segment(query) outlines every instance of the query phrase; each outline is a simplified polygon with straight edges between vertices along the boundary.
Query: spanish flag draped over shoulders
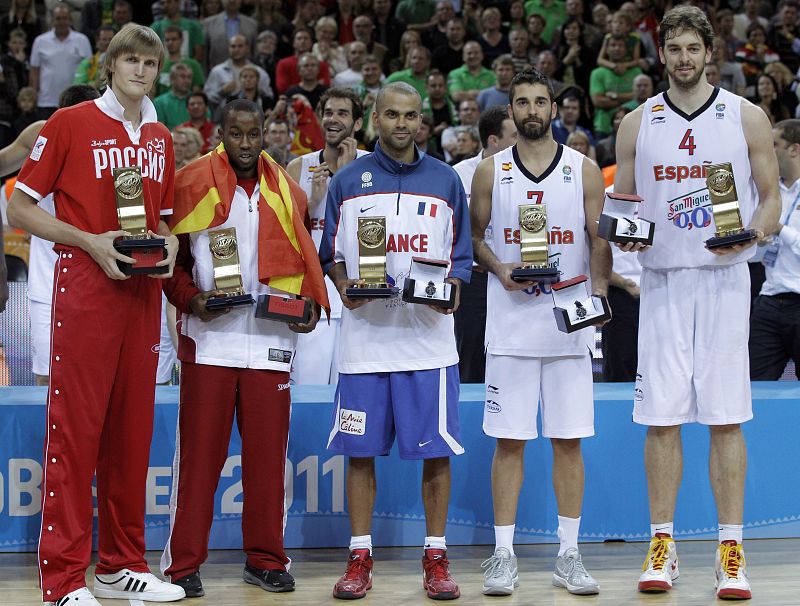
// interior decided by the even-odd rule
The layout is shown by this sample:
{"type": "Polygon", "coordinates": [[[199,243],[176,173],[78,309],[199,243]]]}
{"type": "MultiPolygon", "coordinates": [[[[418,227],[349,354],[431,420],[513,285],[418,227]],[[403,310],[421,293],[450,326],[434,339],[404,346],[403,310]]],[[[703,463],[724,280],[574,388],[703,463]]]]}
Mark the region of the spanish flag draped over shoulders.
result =
{"type": "MultiPolygon", "coordinates": [[[[258,234],[258,270],[260,282],[281,291],[310,297],[329,312],[329,304],[324,278],[315,245],[306,227],[307,195],[266,152],[262,150],[258,162],[259,199],[258,204],[259,221],[258,234]]],[[[166,219],[173,234],[191,233],[220,226],[227,220],[237,184],[237,177],[225,150],[221,142],[217,148],[176,172],[173,214],[166,219]]]]}

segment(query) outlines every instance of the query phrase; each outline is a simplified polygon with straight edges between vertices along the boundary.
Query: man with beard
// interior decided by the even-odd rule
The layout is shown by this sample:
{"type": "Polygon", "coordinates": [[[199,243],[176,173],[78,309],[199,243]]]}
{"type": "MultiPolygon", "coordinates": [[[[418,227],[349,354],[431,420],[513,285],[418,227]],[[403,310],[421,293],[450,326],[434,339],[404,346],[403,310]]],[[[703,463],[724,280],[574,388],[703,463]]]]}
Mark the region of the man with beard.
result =
{"type": "Polygon", "coordinates": [[[342,599],[362,598],[372,585],[372,560],[371,518],[376,495],[375,456],[388,455],[396,435],[401,459],[423,460],[422,489],[427,534],[423,560],[423,584],[429,598],[454,599],[460,596],[459,588],[450,575],[444,535],[450,491],[450,456],[465,452],[459,440],[458,409],[459,381],[452,309],[416,304],[404,304],[396,297],[372,300],[348,297],[345,290],[359,283],[359,218],[368,217],[385,219],[386,265],[387,283],[399,283],[408,273],[413,257],[448,260],[448,281],[453,289],[470,279],[472,257],[466,199],[457,173],[440,161],[418,151],[413,142],[421,121],[421,98],[414,88],[405,83],[391,83],[380,90],[372,118],[380,137],[373,153],[355,160],[334,175],[329,186],[324,233],[320,251],[323,268],[334,281],[344,306],[339,351],[339,377],[328,449],[348,456],[347,494],[352,535],[346,572],[334,586],[333,596],[342,599]]]}
{"type": "Polygon", "coordinates": [[[587,328],[568,334],[559,331],[553,318],[549,289],[532,281],[516,282],[510,277],[513,269],[520,266],[519,221],[518,205],[527,199],[547,206],[547,225],[560,227],[562,240],[550,239],[549,254],[565,279],[590,273],[593,294],[605,296],[611,271],[611,255],[608,243],[597,236],[597,221],[603,205],[603,177],[593,161],[552,139],[551,122],[557,111],[552,85],[545,76],[533,68],[515,76],[510,87],[510,114],[517,128],[517,144],[481,161],[473,178],[470,208],[473,244],[478,262],[490,272],[487,293],[487,320],[486,403],[482,430],[497,440],[492,469],[496,546],[494,553],[485,563],[484,595],[510,595],[518,583],[517,564],[513,546],[516,510],[523,479],[524,450],[527,441],[537,437],[537,398],[542,417],[542,434],[550,438],[553,451],[553,480],[558,508],[558,534],[560,545],[552,583],[575,594],[596,594],[600,586],[583,567],[577,545],[583,494],[584,472],[580,438],[594,435],[594,408],[590,349],[594,340],[595,328],[587,328]],[[485,231],[490,222],[493,227],[490,244],[485,242],[485,231]]]}
{"type": "MultiPolygon", "coordinates": [[[[368,153],[357,149],[354,134],[362,126],[363,108],[357,93],[351,89],[334,87],[324,93],[318,108],[322,116],[322,127],[325,138],[325,148],[293,159],[287,167],[287,172],[307,194],[311,224],[311,232],[315,245],[319,248],[325,223],[326,199],[330,177],[354,159],[368,153]]],[[[341,299],[330,277],[326,282],[331,304],[330,323],[323,322],[312,332],[299,337],[292,370],[292,379],[295,384],[324,384],[335,383],[338,376],[336,356],[342,311],[341,299]]]]}
{"type": "Polygon", "coordinates": [[[742,221],[762,239],[776,230],[781,206],[777,166],[770,125],[762,110],[734,94],[709,85],[703,69],[711,56],[714,32],[705,14],[696,7],[680,6],[666,13],[659,29],[659,55],[669,78],[669,90],[650,99],[623,119],[617,137],[616,192],[642,195],[641,217],[656,223],[656,237],[651,247],[625,245],[622,250],[641,250],[639,257],[642,265],[638,364],[633,421],[649,426],[645,448],[652,538],[638,586],[640,591],[667,591],[678,574],[676,547],[672,538],[675,503],[682,476],[681,424],[697,422],[710,426],[710,476],[720,525],[716,564],[716,590],[719,598],[751,598],[742,545],[742,530],[746,452],[740,424],[752,418],[748,355],[749,279],[746,261],[754,255],[753,241],[709,251],[703,244],[716,230],[708,209],[701,205],[707,187],[705,163],[730,162],[733,174],[726,179],[737,192],[742,221]],[[670,202],[683,199],[692,192],[696,197],[695,212],[672,214],[670,202]],[[669,174],[681,174],[680,182],[669,174]]]}

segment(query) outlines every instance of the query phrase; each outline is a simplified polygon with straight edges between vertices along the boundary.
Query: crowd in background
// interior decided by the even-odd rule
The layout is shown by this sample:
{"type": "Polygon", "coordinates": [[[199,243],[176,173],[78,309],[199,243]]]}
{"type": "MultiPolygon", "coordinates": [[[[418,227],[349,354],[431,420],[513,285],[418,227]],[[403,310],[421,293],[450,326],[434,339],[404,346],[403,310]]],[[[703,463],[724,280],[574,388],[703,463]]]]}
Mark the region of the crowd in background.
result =
{"type": "MultiPolygon", "coordinates": [[[[369,111],[383,82],[406,81],[423,96],[425,119],[416,143],[430,154],[454,164],[481,151],[477,125],[481,110],[506,102],[512,76],[527,66],[535,66],[554,81],[561,115],[553,123],[554,138],[597,160],[601,167],[615,164],[615,133],[623,116],[667,85],[658,55],[657,22],[672,3],[661,0],[616,1],[589,3],[577,0],[159,0],[149,5],[123,0],[71,0],[67,2],[12,0],[0,23],[0,42],[3,48],[0,77],[0,148],[11,142],[28,124],[54,113],[60,92],[72,83],[86,83],[101,87],[99,63],[113,35],[128,21],[151,25],[165,43],[166,61],[152,96],[160,119],[173,131],[179,168],[218,143],[221,108],[231,99],[248,98],[260,104],[267,113],[267,144],[269,153],[284,165],[294,156],[322,146],[320,128],[312,109],[330,85],[355,88],[369,111]]],[[[800,67],[798,5],[795,1],[719,0],[712,2],[692,2],[708,14],[717,31],[712,58],[706,69],[709,82],[744,96],[761,107],[773,122],[798,115],[797,73],[800,67]]],[[[357,136],[364,149],[372,149],[377,135],[368,119],[357,136]]]]}
{"type": "MultiPolygon", "coordinates": [[[[219,124],[226,102],[243,98],[255,101],[265,110],[264,148],[281,165],[325,145],[316,104],[330,86],[354,89],[364,104],[366,118],[356,136],[360,148],[372,150],[378,135],[369,117],[378,91],[384,83],[399,81],[412,85],[423,98],[423,120],[415,142],[421,150],[452,165],[481,153],[478,121],[488,107],[506,104],[512,77],[532,65],[553,81],[559,115],[552,123],[553,138],[596,160],[610,182],[613,178],[617,129],[624,115],[668,85],[659,57],[657,24],[671,3],[664,0],[611,1],[588,4],[581,0],[157,0],[151,4],[126,0],[0,0],[0,148],[7,146],[32,122],[48,118],[56,109],[61,91],[75,83],[104,88],[100,75],[103,55],[115,34],[128,22],[150,24],[165,44],[165,61],[151,95],[159,119],[171,130],[178,169],[214,148],[221,139],[219,124]]],[[[798,84],[800,72],[800,34],[796,0],[773,3],[760,0],[719,0],[694,3],[709,15],[717,34],[706,73],[709,82],[748,98],[763,109],[773,124],[800,115],[798,84]]],[[[614,379],[612,350],[626,352],[611,329],[626,322],[611,322],[602,334],[605,380],[632,380],[636,356],[625,362],[625,372],[614,379]]],[[[638,269],[625,273],[623,259],[616,259],[615,270],[622,276],[617,286],[638,301],[638,269]]],[[[760,257],[750,264],[753,299],[765,279],[760,257]]],[[[635,321],[630,322],[627,351],[636,352],[635,321]]],[[[6,234],[6,254],[14,244],[13,233],[6,234]]]]}

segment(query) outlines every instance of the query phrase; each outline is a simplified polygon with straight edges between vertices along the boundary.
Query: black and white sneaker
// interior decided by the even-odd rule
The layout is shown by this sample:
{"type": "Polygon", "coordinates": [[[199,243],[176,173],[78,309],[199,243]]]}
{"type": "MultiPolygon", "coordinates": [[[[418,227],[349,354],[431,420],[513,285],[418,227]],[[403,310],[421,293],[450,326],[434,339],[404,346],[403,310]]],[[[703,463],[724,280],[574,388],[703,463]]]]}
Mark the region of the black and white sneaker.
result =
{"type": "Polygon", "coordinates": [[[185,592],[182,587],[160,580],[151,573],[135,572],[128,569],[123,569],[117,573],[102,575],[95,575],[94,593],[96,597],[101,598],[124,599],[157,602],[166,602],[175,601],[185,598],[185,592]]]}
{"type": "Polygon", "coordinates": [[[184,589],[186,597],[189,598],[203,597],[205,594],[201,579],[199,573],[196,572],[177,579],[172,579],[172,584],[180,586],[184,589]]]}
{"type": "Polygon", "coordinates": [[[92,594],[87,587],[82,587],[69,593],[56,601],[46,603],[52,606],[101,606],[92,594]]]}
{"type": "Polygon", "coordinates": [[[292,575],[287,571],[280,569],[276,569],[268,570],[256,568],[246,564],[243,574],[244,581],[251,584],[257,585],[270,592],[289,592],[295,590],[295,581],[292,575]]]}

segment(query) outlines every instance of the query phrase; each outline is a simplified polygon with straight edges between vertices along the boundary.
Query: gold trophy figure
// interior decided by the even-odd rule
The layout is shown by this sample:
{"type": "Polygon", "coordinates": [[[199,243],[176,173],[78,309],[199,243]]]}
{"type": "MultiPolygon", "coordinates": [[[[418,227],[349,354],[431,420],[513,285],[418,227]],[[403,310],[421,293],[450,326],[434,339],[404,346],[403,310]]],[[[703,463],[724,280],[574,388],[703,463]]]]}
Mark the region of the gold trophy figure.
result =
{"type": "Polygon", "coordinates": [[[366,217],[358,217],[358,226],[357,233],[359,253],[359,278],[365,283],[346,288],[346,296],[353,298],[389,298],[395,296],[400,290],[388,283],[386,271],[386,217],[368,216],[366,217]]]}
{"type": "Polygon", "coordinates": [[[223,291],[222,295],[209,298],[206,303],[206,309],[215,310],[252,304],[255,302],[252,295],[244,293],[235,227],[208,231],[210,253],[212,258],[214,286],[216,290],[223,291]]]}
{"type": "Polygon", "coordinates": [[[558,269],[549,266],[549,256],[546,206],[542,204],[524,204],[519,206],[520,244],[520,251],[523,267],[512,270],[511,278],[517,282],[534,281],[540,283],[551,283],[558,282],[560,273],[558,269]]]}
{"type": "Polygon", "coordinates": [[[117,211],[120,228],[130,234],[115,241],[114,246],[117,251],[136,260],[135,264],[117,261],[118,268],[126,275],[151,274],[163,274],[169,271],[168,266],[155,266],[156,263],[165,259],[167,255],[165,238],[152,238],[148,236],[141,172],[139,166],[115,168],[113,172],[117,211]]]}
{"type": "Polygon", "coordinates": [[[727,247],[753,240],[757,237],[756,230],[743,228],[733,171],[731,163],[722,163],[707,166],[706,182],[710,198],[715,227],[715,236],[706,241],[706,248],[711,249],[727,247]]]}

